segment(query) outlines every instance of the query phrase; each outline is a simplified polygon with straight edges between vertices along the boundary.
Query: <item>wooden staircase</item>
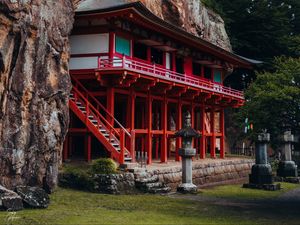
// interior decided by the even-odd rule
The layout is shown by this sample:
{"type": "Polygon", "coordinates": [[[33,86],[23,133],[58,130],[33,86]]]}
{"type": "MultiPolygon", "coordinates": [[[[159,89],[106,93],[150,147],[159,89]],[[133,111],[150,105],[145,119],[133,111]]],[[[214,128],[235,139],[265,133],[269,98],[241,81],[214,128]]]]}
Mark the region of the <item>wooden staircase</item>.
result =
{"type": "Polygon", "coordinates": [[[107,112],[106,108],[95,98],[89,94],[87,90],[77,80],[73,79],[74,82],[72,90],[70,94],[69,105],[70,108],[74,113],[86,126],[91,133],[103,144],[107,151],[111,152],[111,157],[115,160],[122,164],[132,161],[132,154],[134,150],[134,141],[130,134],[111,114],[107,112]],[[126,148],[125,144],[128,139],[130,140],[130,150],[126,148]],[[114,123],[118,124],[119,128],[117,130],[113,125],[114,123]]]}

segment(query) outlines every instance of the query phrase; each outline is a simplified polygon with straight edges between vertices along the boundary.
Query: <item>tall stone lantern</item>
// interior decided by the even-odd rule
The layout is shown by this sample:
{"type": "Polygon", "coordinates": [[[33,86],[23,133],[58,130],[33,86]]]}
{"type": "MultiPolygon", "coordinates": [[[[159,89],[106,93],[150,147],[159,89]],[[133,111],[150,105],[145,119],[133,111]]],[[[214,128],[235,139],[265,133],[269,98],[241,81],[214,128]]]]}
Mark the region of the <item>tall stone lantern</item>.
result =
{"type": "Polygon", "coordinates": [[[283,136],[284,148],[284,153],[283,151],[284,158],[281,162],[280,160],[278,171],[277,169],[277,176],[286,178],[287,177],[298,177],[297,166],[293,160],[292,162],[292,142],[294,142],[294,135],[292,135],[291,131],[286,131],[283,136]]]}
{"type": "Polygon", "coordinates": [[[197,138],[200,136],[198,132],[191,127],[191,115],[189,111],[187,111],[184,115],[184,128],[175,133],[176,138],[177,137],[182,137],[182,148],[179,149],[179,154],[182,158],[182,184],[179,185],[177,189],[178,192],[187,193],[196,193],[197,191],[197,186],[192,183],[192,159],[196,154],[196,149],[192,147],[192,142],[193,138],[197,138]]]}
{"type": "Polygon", "coordinates": [[[266,129],[265,131],[259,134],[258,135],[256,146],[255,157],[256,157],[255,164],[252,166],[251,173],[249,176],[249,182],[248,184],[244,184],[243,187],[248,188],[252,188],[270,190],[279,190],[280,188],[280,184],[274,184],[273,181],[272,169],[270,164],[268,163],[267,146],[270,141],[270,134],[266,132],[266,129]]]}

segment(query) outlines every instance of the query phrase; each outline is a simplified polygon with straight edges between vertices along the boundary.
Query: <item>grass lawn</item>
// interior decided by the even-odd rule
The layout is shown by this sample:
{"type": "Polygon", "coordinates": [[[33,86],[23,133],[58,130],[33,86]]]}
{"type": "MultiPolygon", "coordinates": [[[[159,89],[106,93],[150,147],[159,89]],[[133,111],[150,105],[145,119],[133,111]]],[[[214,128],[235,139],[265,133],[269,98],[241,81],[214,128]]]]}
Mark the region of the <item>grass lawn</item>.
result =
{"type": "Polygon", "coordinates": [[[277,191],[271,191],[259,190],[255,189],[241,188],[242,185],[231,185],[219,186],[214,188],[206,189],[202,189],[199,194],[204,196],[221,198],[235,200],[258,200],[269,199],[277,197],[286,192],[295,188],[299,187],[299,185],[297,184],[285,183],[281,183],[281,190],[277,191]]]}
{"type": "MultiPolygon", "coordinates": [[[[288,220],[290,224],[300,224],[300,217],[297,208],[287,213],[287,208],[281,207],[274,208],[270,207],[257,207],[241,205],[219,205],[209,201],[201,201],[184,199],[172,198],[168,196],[150,195],[119,195],[119,196],[90,193],[59,188],[55,193],[51,195],[51,204],[49,208],[44,210],[24,210],[16,213],[0,212],[0,224],[28,224],[33,225],[37,224],[46,225],[70,224],[74,225],[79,224],[131,224],[168,224],[172,225],[181,224],[235,224],[239,225],[247,224],[251,225],[260,224],[285,224],[288,220]]],[[[240,191],[245,193],[242,196],[244,199],[248,190],[248,196],[259,196],[263,195],[252,190],[239,188],[237,184],[215,188],[211,190],[205,189],[203,195],[209,196],[230,198],[240,191]]],[[[273,192],[262,192],[266,195],[270,195],[275,196],[273,192]]],[[[284,184],[284,187],[293,188],[292,186],[284,184]]]]}

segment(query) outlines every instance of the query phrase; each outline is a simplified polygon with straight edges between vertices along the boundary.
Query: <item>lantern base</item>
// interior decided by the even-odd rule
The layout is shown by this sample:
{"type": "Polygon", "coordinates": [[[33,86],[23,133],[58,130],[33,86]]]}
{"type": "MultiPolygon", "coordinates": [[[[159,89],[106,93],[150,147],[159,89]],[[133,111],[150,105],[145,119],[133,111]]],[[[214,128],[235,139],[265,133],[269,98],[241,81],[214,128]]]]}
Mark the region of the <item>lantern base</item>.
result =
{"type": "Polygon", "coordinates": [[[184,194],[196,194],[198,189],[197,190],[197,186],[191,183],[184,183],[182,184],[177,187],[177,191],[184,194]]]}

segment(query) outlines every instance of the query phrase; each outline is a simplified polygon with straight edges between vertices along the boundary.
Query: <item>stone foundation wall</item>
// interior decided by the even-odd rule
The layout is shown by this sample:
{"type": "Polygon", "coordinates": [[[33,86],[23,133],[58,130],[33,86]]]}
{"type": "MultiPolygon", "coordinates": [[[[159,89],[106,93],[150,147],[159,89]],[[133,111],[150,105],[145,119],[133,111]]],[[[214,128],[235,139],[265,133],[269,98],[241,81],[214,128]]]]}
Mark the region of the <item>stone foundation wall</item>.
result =
{"type": "Polygon", "coordinates": [[[133,173],[126,173],[122,174],[112,174],[108,175],[98,174],[94,175],[93,179],[94,183],[94,191],[97,192],[111,194],[129,194],[134,193],[136,192],[135,185],[135,181],[133,173]]]}
{"type": "MultiPolygon", "coordinates": [[[[200,162],[193,163],[193,182],[198,186],[208,186],[217,184],[234,183],[246,179],[251,171],[251,168],[255,161],[251,159],[234,159],[232,160],[228,160],[204,163],[204,162],[198,163],[200,162]]],[[[181,184],[182,174],[181,165],[165,168],[160,168],[148,171],[150,173],[153,175],[158,175],[159,181],[167,185],[175,190],[180,182],[181,184]]]]}

